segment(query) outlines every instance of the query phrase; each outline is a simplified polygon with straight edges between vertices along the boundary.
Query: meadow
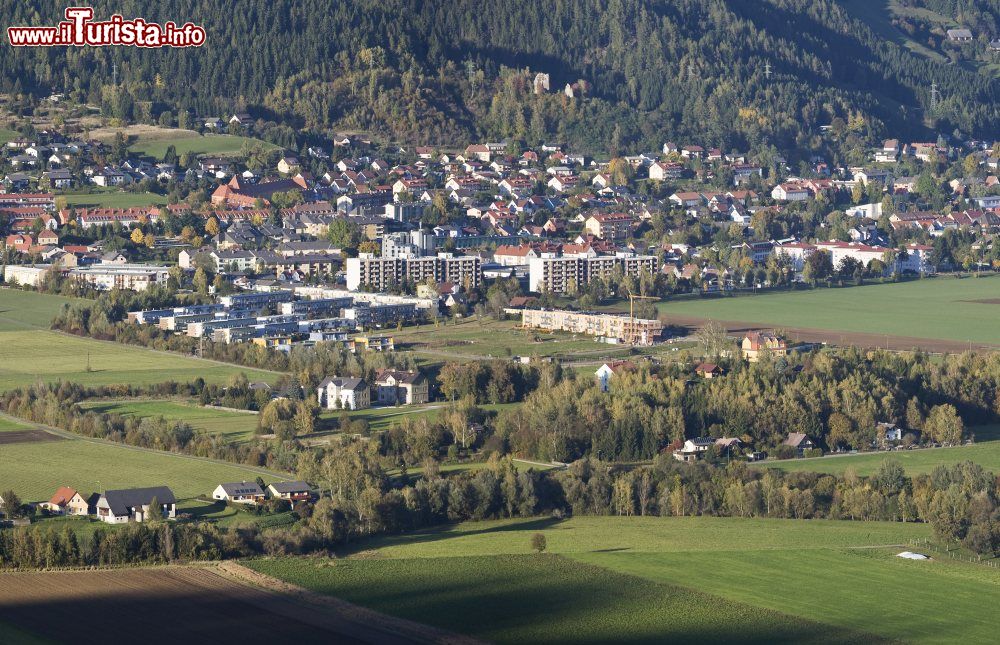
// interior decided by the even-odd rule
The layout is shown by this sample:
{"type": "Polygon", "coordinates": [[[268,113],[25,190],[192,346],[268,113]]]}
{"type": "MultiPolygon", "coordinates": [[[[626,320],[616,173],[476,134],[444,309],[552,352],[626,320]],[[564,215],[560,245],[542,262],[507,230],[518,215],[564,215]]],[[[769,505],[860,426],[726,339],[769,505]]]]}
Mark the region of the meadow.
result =
{"type": "Polygon", "coordinates": [[[269,150],[277,149],[277,146],[256,138],[223,134],[200,134],[196,131],[147,125],[135,125],[124,128],[102,128],[90,132],[93,138],[111,142],[117,132],[123,132],[132,142],[128,148],[132,152],[159,161],[163,158],[169,146],[173,145],[178,156],[188,153],[198,156],[205,155],[225,157],[239,155],[245,143],[259,143],[269,150]]]}
{"type": "Polygon", "coordinates": [[[196,430],[207,434],[220,435],[228,442],[240,442],[250,440],[256,432],[257,416],[251,413],[242,413],[200,406],[195,403],[179,400],[121,400],[119,401],[89,401],[81,404],[82,408],[102,413],[114,413],[125,416],[148,417],[162,417],[169,421],[184,421],[196,430]]]}
{"type": "Polygon", "coordinates": [[[92,386],[118,384],[146,385],[168,381],[189,382],[200,377],[211,383],[223,383],[243,372],[252,380],[275,381],[277,374],[134,346],[96,340],[48,331],[0,331],[0,391],[42,382],[70,381],[92,386]]]}
{"type": "MultiPolygon", "coordinates": [[[[109,489],[163,485],[169,486],[179,498],[207,495],[221,482],[252,480],[261,475],[269,482],[288,477],[260,469],[174,453],[138,448],[101,440],[78,437],[63,433],[64,440],[51,442],[32,442],[5,444],[0,447],[0,490],[14,489],[24,500],[47,500],[60,485],[70,486],[87,493],[109,489]]],[[[8,427],[7,431],[16,430],[17,423],[1,418],[8,427]]],[[[28,429],[34,426],[25,425],[20,429],[28,429]]]]}
{"type": "Polygon", "coordinates": [[[250,567],[326,594],[493,641],[614,641],[635,642],[752,640],[841,641],[902,640],[916,642],[990,641],[995,631],[992,614],[982,609],[1000,600],[1000,571],[979,564],[949,560],[907,561],[894,556],[907,545],[928,539],[931,529],[923,524],[724,518],[576,517],[566,520],[547,518],[466,523],[402,536],[381,537],[355,546],[343,559],[288,559],[249,561],[250,567]],[[530,539],[538,531],[547,538],[546,554],[531,554],[530,539]]]}
{"type": "Polygon", "coordinates": [[[670,321],[671,316],[695,317],[777,327],[795,327],[844,332],[898,336],[1000,345],[1000,325],[996,324],[1000,310],[1000,275],[959,278],[947,276],[898,283],[753,295],[679,300],[659,304],[659,311],[670,321]]]}
{"type": "Polygon", "coordinates": [[[48,329],[53,318],[64,304],[77,304],[87,302],[81,299],[52,295],[48,295],[14,289],[0,289],[0,332],[13,331],[25,329],[48,329]]]}
{"type": "Polygon", "coordinates": [[[830,474],[841,474],[850,468],[862,477],[873,474],[886,459],[897,460],[911,476],[931,473],[937,466],[952,465],[966,461],[972,461],[993,472],[1000,472],[1000,442],[997,438],[1000,426],[983,426],[975,429],[978,441],[973,445],[903,451],[833,455],[824,457],[760,462],[755,466],[774,468],[786,471],[803,471],[830,474]]]}
{"type": "Polygon", "coordinates": [[[116,188],[104,190],[65,192],[58,194],[65,200],[68,207],[81,208],[140,208],[165,205],[167,201],[167,196],[149,192],[124,192],[116,188]]]}

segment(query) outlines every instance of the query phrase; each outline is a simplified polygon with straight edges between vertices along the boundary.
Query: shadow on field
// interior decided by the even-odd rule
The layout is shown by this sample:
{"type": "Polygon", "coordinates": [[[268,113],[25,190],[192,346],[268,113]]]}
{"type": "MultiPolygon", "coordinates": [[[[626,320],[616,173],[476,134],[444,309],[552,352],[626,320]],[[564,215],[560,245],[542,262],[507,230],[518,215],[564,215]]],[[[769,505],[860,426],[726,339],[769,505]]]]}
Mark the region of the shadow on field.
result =
{"type": "Polygon", "coordinates": [[[378,539],[360,544],[351,549],[347,554],[378,548],[393,546],[397,543],[414,544],[425,544],[462,537],[470,537],[488,534],[497,533],[527,531],[539,531],[552,528],[564,521],[556,518],[547,517],[530,519],[469,531],[461,531],[455,530],[456,525],[449,525],[443,528],[435,528],[399,536],[392,536],[378,539]]]}

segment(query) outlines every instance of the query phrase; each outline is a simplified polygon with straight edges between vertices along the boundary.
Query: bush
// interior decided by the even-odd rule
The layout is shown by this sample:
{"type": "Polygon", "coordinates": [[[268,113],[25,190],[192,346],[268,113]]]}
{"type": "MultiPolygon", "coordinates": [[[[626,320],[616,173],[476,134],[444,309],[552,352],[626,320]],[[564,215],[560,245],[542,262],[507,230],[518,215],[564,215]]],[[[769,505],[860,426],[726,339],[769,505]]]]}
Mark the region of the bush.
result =
{"type": "Polygon", "coordinates": [[[531,549],[537,552],[541,553],[545,551],[547,547],[547,542],[544,534],[540,533],[535,533],[531,539],[531,549]]]}

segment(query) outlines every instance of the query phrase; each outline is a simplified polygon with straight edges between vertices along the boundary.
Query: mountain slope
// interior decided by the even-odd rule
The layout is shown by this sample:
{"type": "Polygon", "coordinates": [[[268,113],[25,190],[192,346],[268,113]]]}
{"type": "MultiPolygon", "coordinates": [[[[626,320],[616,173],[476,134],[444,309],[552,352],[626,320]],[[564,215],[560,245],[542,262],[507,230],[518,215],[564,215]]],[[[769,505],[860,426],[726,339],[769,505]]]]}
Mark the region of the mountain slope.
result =
{"type": "MultiPolygon", "coordinates": [[[[774,145],[783,150],[804,145],[819,126],[839,117],[854,124],[861,135],[931,136],[926,126],[980,136],[995,136],[1000,126],[1000,81],[924,58],[883,37],[833,0],[547,0],[538,4],[516,0],[364,0],[325,2],[318,0],[242,0],[235,12],[228,3],[182,0],[149,5],[132,0],[94,2],[96,17],[105,18],[113,11],[160,22],[192,20],[206,27],[209,41],[201,50],[148,51],[125,47],[69,50],[0,48],[0,89],[7,91],[70,91],[124,118],[154,118],[164,110],[211,114],[246,107],[254,114],[296,127],[363,129],[394,138],[433,143],[483,136],[537,139],[556,136],[594,150],[657,146],[667,139],[691,138],[731,147],[774,145]],[[586,81],[585,99],[568,99],[560,94],[532,95],[530,81],[536,71],[550,73],[553,91],[580,80],[586,81]],[[927,114],[931,82],[937,82],[942,98],[936,115],[927,114]],[[118,64],[120,86],[111,86],[111,63],[118,64]]],[[[0,7],[5,24],[53,24],[58,8],[37,0],[0,7]]]]}

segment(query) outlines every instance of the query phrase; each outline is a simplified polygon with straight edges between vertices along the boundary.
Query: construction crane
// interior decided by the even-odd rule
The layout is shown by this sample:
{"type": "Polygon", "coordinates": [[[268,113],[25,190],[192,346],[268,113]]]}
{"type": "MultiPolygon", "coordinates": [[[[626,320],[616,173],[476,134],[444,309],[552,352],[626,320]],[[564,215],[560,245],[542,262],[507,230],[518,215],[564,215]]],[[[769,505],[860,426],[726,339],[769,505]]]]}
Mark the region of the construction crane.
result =
{"type": "Polygon", "coordinates": [[[630,303],[629,323],[624,340],[629,344],[635,344],[640,341],[644,344],[648,343],[645,330],[640,332],[635,322],[634,308],[635,300],[659,300],[655,296],[635,295],[629,291],[628,296],[630,303]]]}
{"type": "Polygon", "coordinates": [[[634,319],[634,304],[635,300],[659,300],[655,296],[635,295],[629,292],[628,297],[630,301],[630,318],[634,319]]]}

